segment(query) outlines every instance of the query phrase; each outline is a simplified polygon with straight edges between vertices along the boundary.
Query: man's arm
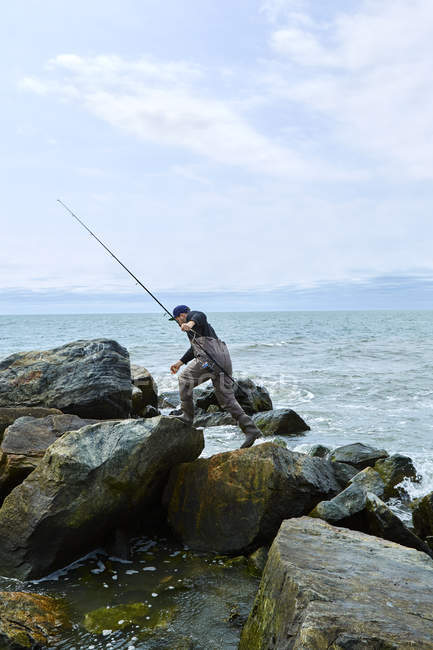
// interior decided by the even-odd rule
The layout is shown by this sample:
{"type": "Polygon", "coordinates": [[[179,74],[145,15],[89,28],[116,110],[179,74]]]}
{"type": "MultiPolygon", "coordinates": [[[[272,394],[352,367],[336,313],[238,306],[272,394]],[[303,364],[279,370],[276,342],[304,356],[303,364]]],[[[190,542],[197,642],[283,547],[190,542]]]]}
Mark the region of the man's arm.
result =
{"type": "Polygon", "coordinates": [[[184,364],[186,364],[194,358],[194,355],[192,345],[187,351],[181,358],[180,361],[184,364]]]}

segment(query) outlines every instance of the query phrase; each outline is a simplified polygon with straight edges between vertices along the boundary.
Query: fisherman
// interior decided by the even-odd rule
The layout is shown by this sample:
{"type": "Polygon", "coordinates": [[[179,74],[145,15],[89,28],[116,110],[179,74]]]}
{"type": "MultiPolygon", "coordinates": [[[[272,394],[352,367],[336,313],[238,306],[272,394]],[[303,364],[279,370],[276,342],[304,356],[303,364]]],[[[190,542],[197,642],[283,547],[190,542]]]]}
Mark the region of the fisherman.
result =
{"type": "Polygon", "coordinates": [[[172,320],[176,320],[191,342],[191,348],[175,363],[170,368],[172,374],[176,374],[182,365],[188,364],[179,377],[179,388],[181,403],[181,408],[170,414],[191,425],[194,417],[193,388],[211,378],[217,399],[221,407],[230,413],[246,436],[241,448],[250,447],[261,434],[252,420],[244,411],[236,399],[231,378],[232,370],[232,364],[229,352],[225,343],[218,338],[212,326],[208,323],[206,315],[199,311],[192,311],[185,304],[174,307],[172,320]]]}

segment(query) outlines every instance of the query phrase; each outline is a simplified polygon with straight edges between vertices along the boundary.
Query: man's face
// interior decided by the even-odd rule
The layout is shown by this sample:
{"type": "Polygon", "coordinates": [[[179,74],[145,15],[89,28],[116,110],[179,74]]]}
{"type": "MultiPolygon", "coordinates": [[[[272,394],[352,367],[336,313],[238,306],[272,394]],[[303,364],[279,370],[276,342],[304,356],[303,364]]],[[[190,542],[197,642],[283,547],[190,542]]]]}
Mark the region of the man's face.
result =
{"type": "Polygon", "coordinates": [[[176,316],[176,320],[178,323],[180,325],[186,322],[187,320],[187,313],[181,313],[177,318],[176,316]]]}

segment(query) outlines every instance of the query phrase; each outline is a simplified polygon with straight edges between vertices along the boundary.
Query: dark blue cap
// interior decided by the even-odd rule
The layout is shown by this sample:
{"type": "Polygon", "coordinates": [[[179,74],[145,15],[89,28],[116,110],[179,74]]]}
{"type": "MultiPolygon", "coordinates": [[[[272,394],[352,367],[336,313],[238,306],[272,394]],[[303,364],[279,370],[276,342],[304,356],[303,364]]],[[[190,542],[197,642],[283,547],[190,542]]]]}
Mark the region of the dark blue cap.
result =
{"type": "Polygon", "coordinates": [[[182,313],[186,313],[190,311],[190,309],[188,306],[184,305],[177,305],[173,310],[173,317],[170,319],[168,320],[174,320],[182,313]]]}

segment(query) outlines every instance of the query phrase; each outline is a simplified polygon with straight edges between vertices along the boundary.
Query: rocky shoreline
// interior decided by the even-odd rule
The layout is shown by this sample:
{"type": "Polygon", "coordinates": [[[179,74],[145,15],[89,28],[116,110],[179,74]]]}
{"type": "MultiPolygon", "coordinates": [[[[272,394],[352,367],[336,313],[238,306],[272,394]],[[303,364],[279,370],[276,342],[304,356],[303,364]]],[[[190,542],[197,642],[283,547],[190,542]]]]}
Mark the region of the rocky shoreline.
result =
{"type": "MultiPolygon", "coordinates": [[[[52,350],[15,354],[0,362],[0,575],[21,580],[37,579],[65,566],[98,547],[109,547],[119,536],[127,542],[136,533],[151,534],[158,523],[165,522],[178,540],[192,550],[242,557],[253,572],[264,572],[256,601],[241,636],[240,648],[332,648],[336,650],[366,648],[433,648],[433,620],[428,613],[433,583],[433,492],[413,504],[413,526],[406,525],[386,503],[392,497],[408,499],[400,484],[404,480],[417,481],[417,471],[409,457],[359,443],[331,450],[317,444],[304,454],[288,450],[280,439],[310,430],[308,424],[290,408],[274,409],[267,389],[244,379],[238,395],[244,409],[251,414],[264,436],[279,436],[276,442],[256,442],[252,448],[217,454],[209,458],[199,458],[204,445],[202,427],[232,424],[229,415],[221,411],[212,389],[197,390],[195,426],[188,426],[157,411],[178,404],[176,392],[158,395],[158,387],[146,369],[130,365],[128,351],[113,340],[76,341],[52,350]]],[[[10,591],[0,595],[0,641],[14,648],[53,647],[69,624],[62,602],[35,594],[10,591]],[[12,607],[15,624],[11,626],[8,614],[12,607]]],[[[145,625],[147,609],[139,600],[127,615],[118,611],[120,619],[145,625]]],[[[98,615],[88,612],[84,627],[98,615]]]]}

